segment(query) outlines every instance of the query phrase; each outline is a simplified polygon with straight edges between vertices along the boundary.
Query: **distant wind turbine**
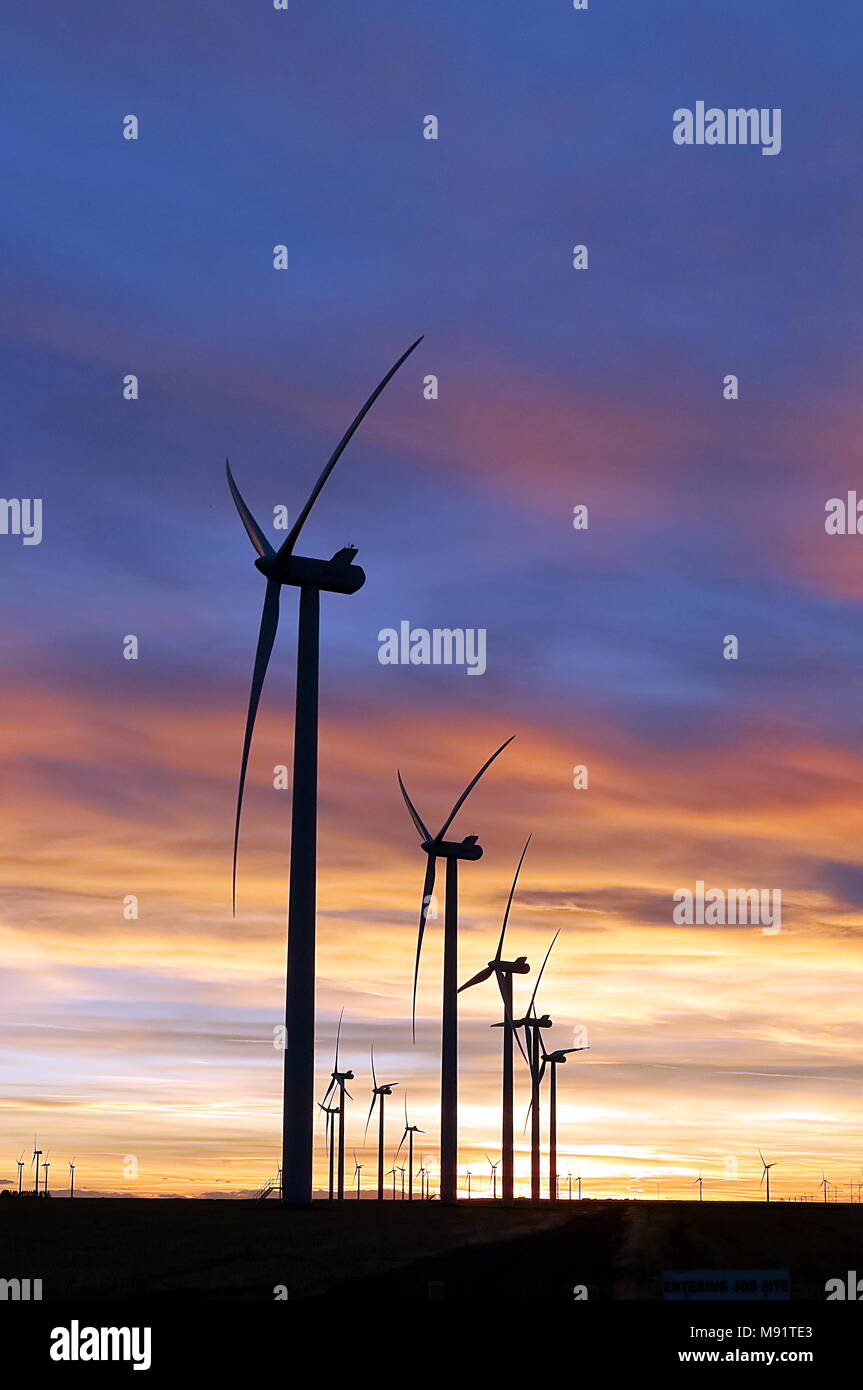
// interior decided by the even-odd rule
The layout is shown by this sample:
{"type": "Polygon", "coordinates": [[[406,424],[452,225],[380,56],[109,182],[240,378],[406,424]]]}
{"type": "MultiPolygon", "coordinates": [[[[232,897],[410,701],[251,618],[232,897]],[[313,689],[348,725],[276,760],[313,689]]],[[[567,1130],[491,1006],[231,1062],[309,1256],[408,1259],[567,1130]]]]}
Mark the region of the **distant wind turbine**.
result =
{"type": "Polygon", "coordinates": [[[49,1192],[48,1184],[49,1182],[49,1178],[50,1160],[46,1157],[43,1164],[44,1186],[44,1195],[47,1196],[49,1192]]]}
{"type": "Polygon", "coordinates": [[[339,1060],[340,1032],[343,1014],[343,1009],[338,1022],[334,1069],[331,1074],[331,1080],[322,1100],[325,1106],[331,1094],[338,1093],[338,1152],[337,1175],[337,1200],[342,1201],[344,1197],[345,1159],[345,1096],[353,1098],[346,1085],[347,1081],[354,1079],[354,1071],[339,1071],[339,1060]]]}
{"type": "Polygon", "coordinates": [[[822,1179],[819,1185],[822,1187],[824,1196],[823,1197],[824,1202],[826,1203],[830,1200],[828,1195],[830,1184],[831,1186],[830,1180],[827,1180],[822,1169],[822,1179]]]}
{"type": "Polygon", "coordinates": [[[331,1202],[334,1198],[335,1133],[334,1128],[335,1117],[339,1115],[339,1107],[330,1107],[318,1102],[319,1107],[323,1113],[325,1124],[325,1141],[328,1158],[329,1179],[328,1192],[328,1197],[331,1202]]]}
{"type": "Polygon", "coordinates": [[[541,1058],[542,1052],[541,1031],[552,1027],[552,1020],[548,1014],[538,1017],[535,1010],[536,994],[550,955],[558,935],[558,930],[550,943],[535,983],[527,1012],[524,1017],[515,1021],[514,1027],[524,1029],[531,1082],[531,1099],[529,1110],[531,1121],[531,1197],[535,1202],[541,1197],[541,1179],[540,1172],[541,1150],[540,1084],[542,1079],[541,1058]]]}
{"type": "Polygon", "coordinates": [[[357,1200],[360,1200],[361,1193],[360,1184],[360,1177],[363,1165],[357,1162],[356,1153],[353,1154],[355,1166],[354,1175],[356,1183],[356,1192],[357,1200]]]}
{"type": "Polygon", "coordinates": [[[379,1108],[378,1143],[377,1186],[377,1197],[379,1201],[383,1201],[384,1183],[384,1172],[383,1168],[384,1156],[385,1123],[384,1110],[385,1097],[392,1095],[392,1089],[400,1083],[396,1082],[378,1084],[376,1079],[373,1050],[372,1046],[371,1051],[371,1066],[373,1081],[373,1093],[364,1133],[364,1138],[367,1131],[377,1101],[379,1108]]]}
{"type": "Polygon", "coordinates": [[[414,1134],[425,1132],[417,1126],[409,1124],[408,1119],[406,1093],[404,1097],[405,1115],[405,1128],[395,1154],[396,1158],[407,1137],[408,1140],[408,1200],[413,1200],[413,1172],[414,1134]]]}
{"type": "Polygon", "coordinates": [[[699,1202],[703,1202],[703,1179],[700,1170],[698,1178],[694,1180],[693,1185],[699,1185],[699,1202]]]}
{"type": "Polygon", "coordinates": [[[290,1203],[306,1203],[311,1201],[313,1158],[317,817],[318,698],[320,592],[355,594],[366,580],[361,568],[353,564],[357,549],[347,545],[327,561],[294,555],[295,544],[321,491],[347,444],[384,388],[417,345],[420,338],[405,351],[375,388],[351,423],[321,473],[283,544],[276,551],[264,534],[238,490],[227,461],[226,468],[231,495],[257,555],[255,565],[267,581],[253,670],[240,766],[233,846],[232,901],[236,912],[237,855],[245,779],[257,711],[277,631],[281,586],[290,585],[300,589],[291,827],[291,839],[285,1024],[289,1044],[284,1050],[282,1198],[290,1203]]]}
{"type": "Polygon", "coordinates": [[[494,976],[502,999],[504,1014],[503,1022],[492,1026],[503,1028],[502,1088],[502,1196],[504,1201],[511,1201],[514,1196],[514,1167],[513,1118],[514,1087],[513,1070],[513,1041],[514,1037],[523,1053],[522,1045],[513,1025],[513,975],[528,973],[530,968],[525,957],[521,956],[512,961],[503,959],[504,940],[511,908],[521,868],[531,837],[528,836],[516,868],[503,917],[501,931],[494,958],[459,989],[460,993],[494,976]]]}
{"type": "Polygon", "coordinates": [[[23,1177],[23,1170],[25,1165],[24,1161],[23,1150],[21,1156],[17,1161],[18,1173],[18,1196],[22,1195],[23,1177]]]}
{"type": "Polygon", "coordinates": [[[495,1201],[497,1197],[497,1168],[502,1160],[492,1161],[487,1153],[485,1157],[490,1166],[490,1175],[489,1184],[493,1189],[492,1196],[495,1201]]]}
{"type": "Polygon", "coordinates": [[[74,1199],[74,1183],[75,1161],[74,1159],[69,1162],[70,1176],[70,1199],[74,1199]]]}
{"type": "Polygon", "coordinates": [[[396,1197],[396,1178],[395,1176],[398,1170],[395,1165],[388,1171],[387,1176],[392,1176],[392,1200],[395,1201],[396,1197]]]}
{"type": "Polygon", "coordinates": [[[557,1148],[557,1069],[559,1065],[565,1064],[567,1055],[584,1050],[588,1050],[587,1046],[556,1050],[546,1052],[543,1044],[541,1055],[541,1063],[539,1075],[539,1087],[548,1065],[551,1069],[550,1078],[549,1141],[549,1200],[557,1200],[557,1174],[556,1170],[557,1148]]]}
{"type": "Polygon", "coordinates": [[[759,1148],[758,1150],[762,1165],[762,1174],[759,1186],[760,1188],[766,1182],[766,1201],[770,1203],[770,1171],[775,1164],[775,1162],[767,1164],[759,1148]]]}
{"type": "Polygon", "coordinates": [[[467,797],[488,768],[510,742],[511,738],[503,743],[483,765],[458,798],[437,834],[432,835],[410,799],[399,770],[398,781],[408,811],[420,838],[421,848],[427,856],[416,951],[412,1003],[412,1028],[415,1041],[416,997],[423,938],[435,881],[437,858],[446,859],[446,874],[441,1050],[440,1195],[442,1202],[453,1203],[457,1197],[458,1121],[457,997],[458,993],[458,860],[477,861],[484,854],[476,835],[470,835],[459,841],[446,841],[445,835],[467,797]]]}
{"type": "Polygon", "coordinates": [[[31,1168],[35,1159],[35,1184],[34,1191],[37,1198],[40,1194],[39,1181],[39,1160],[43,1151],[36,1147],[36,1138],[34,1135],[34,1148],[33,1155],[31,1159],[31,1168]]]}

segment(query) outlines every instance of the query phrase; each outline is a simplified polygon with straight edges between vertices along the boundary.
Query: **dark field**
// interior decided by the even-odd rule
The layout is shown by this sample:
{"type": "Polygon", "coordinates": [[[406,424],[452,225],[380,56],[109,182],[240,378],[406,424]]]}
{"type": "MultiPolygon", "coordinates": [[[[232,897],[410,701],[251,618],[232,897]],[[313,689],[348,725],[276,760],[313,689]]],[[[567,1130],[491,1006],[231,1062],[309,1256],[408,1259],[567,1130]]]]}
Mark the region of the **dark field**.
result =
{"type": "Polygon", "coordinates": [[[826,1280],[863,1266],[863,1206],[783,1203],[569,1202],[532,1208],[524,1202],[507,1209],[479,1201],[449,1209],[433,1204],[346,1202],[341,1209],[322,1203],[305,1212],[236,1201],[14,1200],[0,1203],[0,1278],[42,1278],[44,1299],[163,1298],[273,1300],[275,1285],[285,1285],[291,1298],[365,1298],[425,1300],[431,1297],[461,1298],[572,1299],[573,1285],[587,1285],[591,1299],[624,1300],[659,1298],[663,1270],[788,1269],[794,1299],[824,1300],[826,1280]]]}

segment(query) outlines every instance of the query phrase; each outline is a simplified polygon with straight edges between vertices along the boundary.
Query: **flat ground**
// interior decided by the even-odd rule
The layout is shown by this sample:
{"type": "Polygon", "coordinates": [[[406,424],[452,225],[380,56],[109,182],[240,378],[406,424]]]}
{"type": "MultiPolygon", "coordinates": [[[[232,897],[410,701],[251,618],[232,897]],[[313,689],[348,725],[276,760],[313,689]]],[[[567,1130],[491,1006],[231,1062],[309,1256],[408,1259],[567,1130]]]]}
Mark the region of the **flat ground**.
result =
{"type": "Polygon", "coordinates": [[[272,1300],[275,1286],[285,1285],[291,1298],[405,1299],[452,1298],[572,1299],[573,1285],[587,1285],[591,1296],[607,1299],[654,1299],[660,1297],[664,1270],[789,1270],[793,1298],[823,1301],[825,1281],[862,1266],[863,1206],[783,1203],[581,1202],[503,1207],[479,1201],[449,1209],[436,1203],[346,1202],[341,1208],[320,1202],[308,1210],[283,1210],[274,1202],[87,1199],[39,1201],[18,1198],[0,1201],[0,1277],[42,1278],[44,1299],[165,1298],[272,1300]]]}

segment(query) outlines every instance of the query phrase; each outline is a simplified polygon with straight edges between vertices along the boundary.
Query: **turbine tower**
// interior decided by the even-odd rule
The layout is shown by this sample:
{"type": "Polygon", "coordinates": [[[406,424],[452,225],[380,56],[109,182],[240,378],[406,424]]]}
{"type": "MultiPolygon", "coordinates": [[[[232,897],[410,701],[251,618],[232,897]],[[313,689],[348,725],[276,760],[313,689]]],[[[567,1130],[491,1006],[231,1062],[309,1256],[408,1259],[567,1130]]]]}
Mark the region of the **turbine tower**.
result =
{"type": "Polygon", "coordinates": [[[398,1082],[377,1084],[372,1046],[371,1051],[371,1066],[373,1081],[373,1093],[364,1133],[364,1139],[368,1129],[376,1102],[379,1106],[378,1144],[377,1173],[377,1199],[383,1202],[384,1180],[385,1174],[383,1169],[384,1153],[385,1118],[384,1113],[385,1097],[392,1095],[393,1087],[398,1086],[398,1082]]]}
{"type": "Polygon", "coordinates": [[[74,1183],[75,1161],[74,1159],[69,1162],[70,1178],[70,1199],[74,1199],[74,1183]]]}
{"type": "Polygon", "coordinates": [[[356,1153],[353,1154],[355,1164],[354,1175],[356,1186],[356,1199],[360,1200],[361,1195],[360,1180],[361,1171],[364,1165],[357,1162],[356,1153]]]}
{"type": "Polygon", "coordinates": [[[300,588],[292,800],[286,992],[282,1153],[282,1199],[303,1205],[311,1201],[313,1164],[315,965],[317,824],[318,690],[320,592],[354,594],[366,580],[362,569],[353,564],[357,551],[352,545],[337,551],[329,561],[294,555],[294,548],[316,500],[346,446],[380,393],[417,345],[420,338],[407,349],[375,388],[337,445],[282,545],[276,550],[267,539],[241,495],[226,462],[228,482],[235,505],[257,555],[255,565],[267,581],[253,670],[241,760],[233,844],[232,903],[236,913],[237,854],[245,779],[257,710],[278,627],[280,591],[285,584],[300,588]]]}
{"type": "Polygon", "coordinates": [[[503,1002],[504,1016],[503,1022],[491,1026],[503,1028],[502,1087],[502,1196],[506,1202],[514,1198],[513,1115],[514,1090],[513,1071],[513,1038],[518,1042],[519,1049],[523,1051],[521,1042],[513,1026],[513,974],[529,973],[530,968],[524,955],[512,961],[503,959],[503,945],[513,899],[521,868],[531,837],[528,836],[516,868],[503,918],[501,931],[494,959],[460,988],[460,993],[494,976],[503,1002]]]}
{"type": "Polygon", "coordinates": [[[337,1200],[342,1201],[344,1197],[345,1159],[345,1096],[353,1100],[353,1096],[347,1089],[346,1082],[355,1078],[351,1070],[339,1071],[339,1058],[340,1032],[343,1014],[343,1009],[338,1022],[334,1067],[329,1085],[324,1095],[323,1102],[324,1107],[331,1095],[338,1091],[338,1154],[337,1177],[337,1200]]]}
{"type": "Polygon", "coordinates": [[[404,1098],[405,1114],[405,1123],[404,1130],[395,1155],[396,1159],[403,1144],[408,1138],[408,1200],[413,1201],[413,1168],[414,1134],[425,1132],[417,1126],[408,1124],[406,1094],[404,1098]]]}
{"type": "Polygon", "coordinates": [[[412,1031],[415,1042],[416,996],[423,937],[435,880],[437,858],[446,859],[446,878],[441,1053],[440,1188],[442,1202],[453,1203],[457,1197],[458,1114],[457,1004],[458,910],[458,860],[476,861],[482,857],[483,851],[475,834],[458,841],[446,841],[445,835],[467,797],[488,768],[513,738],[509,738],[497,749],[483,765],[461,794],[437,834],[432,835],[411,801],[399,771],[398,779],[401,792],[427,858],[418,933],[412,996],[412,1031]]]}
{"type": "Polygon", "coordinates": [[[50,1160],[46,1157],[43,1164],[44,1186],[44,1194],[45,1196],[49,1195],[49,1190],[48,1186],[49,1178],[50,1160]]]}
{"type": "Polygon", "coordinates": [[[827,1180],[822,1169],[822,1178],[819,1185],[822,1187],[824,1195],[822,1200],[827,1204],[829,1200],[829,1195],[830,1180],[827,1180]]]}
{"type": "Polygon", "coordinates": [[[23,1177],[23,1170],[25,1165],[24,1161],[23,1150],[22,1154],[17,1161],[18,1175],[18,1196],[22,1195],[23,1177]]]}
{"type": "Polygon", "coordinates": [[[40,1195],[39,1180],[39,1159],[42,1153],[36,1146],[36,1138],[34,1135],[34,1148],[33,1155],[31,1159],[31,1168],[35,1159],[35,1180],[34,1193],[37,1197],[40,1195]]]}
{"type": "Polygon", "coordinates": [[[758,1150],[762,1165],[762,1174],[759,1187],[763,1185],[766,1178],[766,1201],[770,1203],[770,1169],[775,1166],[775,1162],[769,1164],[765,1162],[763,1155],[760,1150],[758,1150]]]}

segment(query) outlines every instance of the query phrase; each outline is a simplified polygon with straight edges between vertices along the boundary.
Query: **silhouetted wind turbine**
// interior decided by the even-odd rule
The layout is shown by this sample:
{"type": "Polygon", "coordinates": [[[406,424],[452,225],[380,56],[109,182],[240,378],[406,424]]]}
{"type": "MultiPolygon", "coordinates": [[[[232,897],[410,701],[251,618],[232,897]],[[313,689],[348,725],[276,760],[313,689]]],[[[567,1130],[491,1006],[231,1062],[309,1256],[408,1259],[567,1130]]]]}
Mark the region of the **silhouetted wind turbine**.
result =
{"type": "Polygon", "coordinates": [[[334,1198],[334,1173],[335,1153],[334,1120],[339,1114],[339,1107],[330,1107],[318,1102],[318,1106],[323,1111],[325,1122],[325,1139],[326,1151],[328,1155],[329,1179],[328,1197],[331,1202],[334,1198]]]}
{"type": "Polygon", "coordinates": [[[22,1195],[23,1177],[23,1170],[25,1165],[22,1150],[22,1154],[17,1161],[18,1173],[18,1195],[22,1195]]]}
{"type": "Polygon", "coordinates": [[[437,858],[444,858],[446,862],[441,1060],[440,1197],[443,1202],[454,1202],[457,1197],[458,1115],[457,1001],[458,917],[458,860],[476,861],[482,857],[483,851],[475,834],[458,841],[446,841],[445,835],[467,797],[490,765],[510,742],[511,738],[503,743],[483,765],[458,798],[437,834],[432,835],[412,803],[399,771],[398,781],[406,806],[420,838],[421,848],[428,855],[419,923],[412,998],[412,1029],[415,1042],[416,995],[423,937],[435,880],[437,858]]]}
{"type": "Polygon", "coordinates": [[[418,1133],[425,1133],[418,1126],[409,1124],[408,1120],[406,1094],[404,1098],[405,1110],[405,1124],[404,1131],[398,1146],[395,1157],[397,1157],[403,1143],[408,1139],[408,1201],[413,1199],[413,1169],[414,1135],[418,1133]]]}
{"type": "Polygon", "coordinates": [[[503,946],[511,907],[521,868],[531,837],[528,836],[516,868],[503,917],[501,931],[494,959],[462,986],[459,993],[494,976],[503,1001],[504,1017],[503,1022],[491,1026],[503,1028],[502,1092],[502,1196],[505,1201],[512,1201],[514,1194],[513,1119],[514,1086],[513,1081],[513,1038],[523,1052],[521,1042],[513,1026],[513,975],[528,973],[530,968],[524,955],[512,961],[503,959],[503,946]]]}
{"type": "Polygon", "coordinates": [[[766,1178],[766,1200],[769,1204],[770,1198],[770,1169],[775,1166],[775,1162],[769,1164],[765,1162],[763,1155],[760,1150],[758,1150],[763,1169],[759,1187],[763,1185],[766,1178]]]}
{"type": "Polygon", "coordinates": [[[48,1190],[50,1160],[46,1157],[43,1163],[44,1189],[44,1195],[48,1195],[48,1190]]]}
{"type": "Polygon", "coordinates": [[[245,779],[256,716],[278,625],[281,586],[290,585],[300,589],[292,800],[287,965],[284,1066],[282,1197],[293,1204],[311,1201],[313,1157],[314,1021],[316,906],[318,690],[320,592],[355,594],[366,580],[363,570],[352,563],[358,551],[351,545],[337,551],[329,561],[295,555],[296,542],[321,491],[340,456],[378,396],[421,339],[416,340],[385,375],[354,418],[321,473],[284,542],[277,550],[271,545],[241,495],[226,461],[228,482],[235,505],[257,555],[255,565],[267,581],[253,671],[241,759],[233,845],[232,900],[235,912],[237,855],[245,779]]]}
{"type": "Polygon", "coordinates": [[[822,1169],[822,1179],[819,1185],[823,1188],[824,1195],[823,1199],[826,1204],[829,1201],[828,1192],[830,1184],[830,1180],[827,1180],[822,1169]]]}
{"type": "Polygon", "coordinates": [[[387,1175],[392,1177],[392,1200],[395,1201],[396,1197],[396,1181],[395,1176],[398,1169],[394,1166],[388,1171],[387,1175]]]}
{"type": "Polygon", "coordinates": [[[587,1047],[576,1047],[568,1049],[559,1049],[547,1052],[542,1044],[539,1084],[540,1088],[547,1066],[550,1066],[549,1155],[549,1200],[557,1200],[557,1174],[556,1169],[557,1147],[557,1067],[566,1063],[566,1055],[588,1049],[587,1047]]]}
{"type": "Polygon", "coordinates": [[[70,1199],[74,1199],[74,1183],[75,1161],[74,1159],[69,1162],[70,1176],[70,1199]]]}
{"type": "Polygon", "coordinates": [[[377,1186],[377,1199],[383,1201],[384,1173],[383,1167],[384,1157],[384,1104],[386,1096],[391,1096],[393,1087],[398,1086],[398,1082],[377,1084],[372,1046],[371,1051],[371,1067],[373,1079],[373,1093],[364,1133],[364,1137],[367,1132],[376,1101],[379,1105],[378,1147],[377,1186]]]}
{"type": "Polygon", "coordinates": [[[36,1138],[34,1135],[34,1148],[33,1155],[31,1159],[31,1168],[34,1161],[36,1166],[35,1171],[35,1184],[34,1191],[37,1198],[40,1192],[39,1183],[39,1159],[42,1153],[36,1146],[36,1138]]]}
{"type": "Polygon", "coordinates": [[[343,1014],[342,1009],[337,1030],[334,1069],[331,1074],[331,1080],[323,1099],[324,1106],[332,1093],[338,1091],[338,1151],[337,1174],[337,1200],[342,1201],[344,1196],[345,1156],[345,1096],[353,1100],[352,1094],[347,1090],[346,1082],[354,1078],[354,1074],[351,1070],[339,1071],[339,1056],[340,1032],[343,1014]]]}
{"type": "Polygon", "coordinates": [[[540,1033],[553,1025],[549,1015],[537,1016],[535,1010],[536,994],[552,949],[560,931],[552,938],[536,980],[527,1012],[523,1018],[514,1021],[514,1027],[524,1029],[531,1083],[531,1100],[528,1112],[531,1118],[531,1200],[539,1200],[541,1195],[541,1183],[540,1172],[541,1150],[540,1082],[542,1078],[541,1061],[542,1046],[540,1033]]]}
{"type": "Polygon", "coordinates": [[[694,1180],[693,1185],[699,1185],[699,1202],[703,1201],[703,1179],[700,1171],[698,1178],[694,1180]]]}
{"type": "Polygon", "coordinates": [[[364,1165],[357,1163],[356,1154],[353,1154],[355,1164],[354,1175],[356,1183],[356,1190],[357,1200],[360,1200],[360,1177],[362,1169],[364,1165]]]}
{"type": "Polygon", "coordinates": [[[467,1197],[469,1201],[471,1198],[471,1180],[472,1174],[470,1168],[466,1168],[466,1173],[467,1197]]]}
{"type": "Polygon", "coordinates": [[[489,1163],[491,1172],[490,1177],[490,1184],[493,1188],[493,1200],[497,1199],[497,1168],[502,1160],[492,1161],[489,1155],[485,1154],[486,1159],[489,1163]]]}

